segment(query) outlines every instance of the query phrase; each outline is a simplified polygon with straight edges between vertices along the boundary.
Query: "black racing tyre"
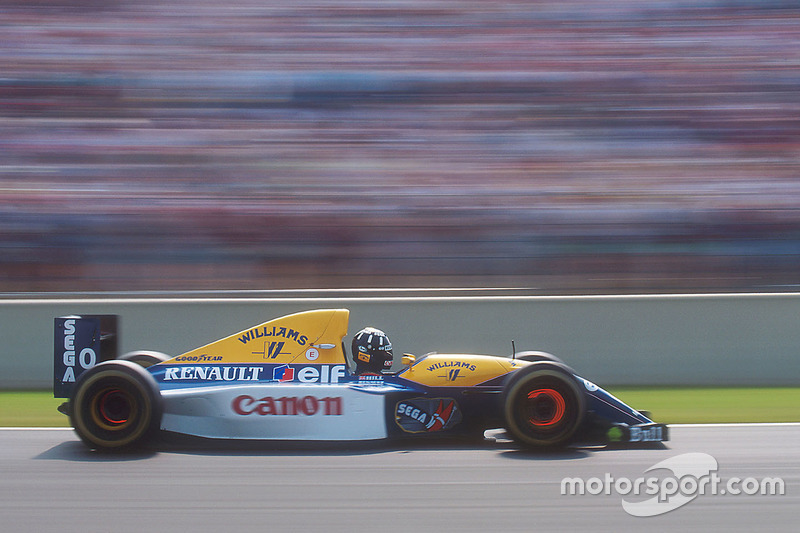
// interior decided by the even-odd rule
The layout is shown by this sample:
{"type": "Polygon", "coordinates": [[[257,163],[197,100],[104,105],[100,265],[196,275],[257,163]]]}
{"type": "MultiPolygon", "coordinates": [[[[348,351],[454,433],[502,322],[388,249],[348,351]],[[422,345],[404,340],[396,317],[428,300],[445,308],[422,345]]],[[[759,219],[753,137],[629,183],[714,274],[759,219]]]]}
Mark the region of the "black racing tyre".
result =
{"type": "Polygon", "coordinates": [[[150,351],[135,351],[133,352],[129,352],[117,358],[119,360],[124,360],[131,361],[145,368],[147,368],[156,364],[169,360],[171,357],[160,352],[150,351]]]}
{"type": "Polygon", "coordinates": [[[541,351],[523,351],[515,354],[515,359],[530,362],[554,362],[564,366],[568,371],[573,372],[572,370],[563,360],[556,356],[547,352],[541,351]]]}
{"type": "Polygon", "coordinates": [[[131,361],[113,360],[101,363],[82,374],[76,383],[71,402],[70,422],[81,440],[91,448],[106,451],[129,450],[144,444],[159,429],[162,412],[161,396],[154,378],[141,366],[131,361]]]}
{"type": "Polygon", "coordinates": [[[549,448],[559,447],[568,444],[583,420],[586,402],[584,393],[576,380],[565,366],[554,362],[538,362],[517,371],[506,385],[503,394],[503,405],[506,428],[513,439],[525,447],[549,448]]]}

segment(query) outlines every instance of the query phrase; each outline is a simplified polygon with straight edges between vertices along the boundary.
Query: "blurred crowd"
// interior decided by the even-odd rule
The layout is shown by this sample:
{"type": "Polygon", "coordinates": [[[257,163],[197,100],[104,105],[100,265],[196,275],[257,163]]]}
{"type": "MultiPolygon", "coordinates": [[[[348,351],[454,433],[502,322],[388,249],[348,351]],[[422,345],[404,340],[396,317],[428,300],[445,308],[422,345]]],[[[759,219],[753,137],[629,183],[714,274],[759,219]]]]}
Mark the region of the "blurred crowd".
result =
{"type": "Polygon", "coordinates": [[[230,0],[6,0],[0,12],[0,292],[397,287],[532,287],[543,293],[797,290],[800,280],[800,6],[789,0],[542,1],[374,0],[230,0]]]}

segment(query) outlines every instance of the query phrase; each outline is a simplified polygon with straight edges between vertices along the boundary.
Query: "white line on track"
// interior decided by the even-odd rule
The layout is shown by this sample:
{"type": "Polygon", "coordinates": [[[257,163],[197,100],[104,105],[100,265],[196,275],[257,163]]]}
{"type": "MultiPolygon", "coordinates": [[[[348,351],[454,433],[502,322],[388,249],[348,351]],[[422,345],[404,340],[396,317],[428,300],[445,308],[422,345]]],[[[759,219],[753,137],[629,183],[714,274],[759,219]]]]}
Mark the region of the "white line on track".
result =
{"type": "Polygon", "coordinates": [[[73,431],[73,427],[0,427],[0,431],[63,431],[67,430],[69,431],[73,431]]]}

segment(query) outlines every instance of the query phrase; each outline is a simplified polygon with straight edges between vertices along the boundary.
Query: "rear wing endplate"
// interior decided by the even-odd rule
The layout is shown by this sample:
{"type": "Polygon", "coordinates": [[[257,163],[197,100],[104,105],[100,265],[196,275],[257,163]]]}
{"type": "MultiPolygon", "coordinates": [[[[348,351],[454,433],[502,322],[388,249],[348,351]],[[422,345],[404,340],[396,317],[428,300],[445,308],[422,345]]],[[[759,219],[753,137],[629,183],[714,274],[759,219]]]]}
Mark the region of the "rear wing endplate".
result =
{"type": "Polygon", "coordinates": [[[73,315],[55,318],[54,339],[54,382],[53,389],[55,398],[69,398],[76,381],[80,374],[102,361],[117,358],[118,340],[118,315],[73,315]]]}

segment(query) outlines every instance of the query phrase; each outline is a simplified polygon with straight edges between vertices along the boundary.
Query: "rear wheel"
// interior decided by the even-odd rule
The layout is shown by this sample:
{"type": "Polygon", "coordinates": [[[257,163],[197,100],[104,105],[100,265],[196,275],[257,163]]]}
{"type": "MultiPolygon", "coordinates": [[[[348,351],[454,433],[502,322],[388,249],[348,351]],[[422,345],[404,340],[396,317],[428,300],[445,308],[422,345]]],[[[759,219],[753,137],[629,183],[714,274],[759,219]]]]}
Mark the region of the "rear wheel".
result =
{"type": "Polygon", "coordinates": [[[81,375],[75,387],[70,420],[78,435],[89,447],[104,450],[124,450],[134,448],[146,442],[159,428],[161,416],[161,398],[155,381],[149,373],[136,363],[122,360],[114,360],[99,364],[81,375]]]}
{"type": "Polygon", "coordinates": [[[156,364],[166,361],[172,357],[160,352],[150,351],[136,351],[124,354],[117,359],[120,360],[125,360],[133,362],[145,368],[147,368],[156,364]]]}
{"type": "Polygon", "coordinates": [[[507,429],[512,437],[520,444],[530,447],[558,447],[568,443],[582,421],[585,409],[585,398],[575,379],[567,370],[554,363],[543,362],[534,364],[520,370],[509,382],[504,392],[504,415],[507,429]]]}

